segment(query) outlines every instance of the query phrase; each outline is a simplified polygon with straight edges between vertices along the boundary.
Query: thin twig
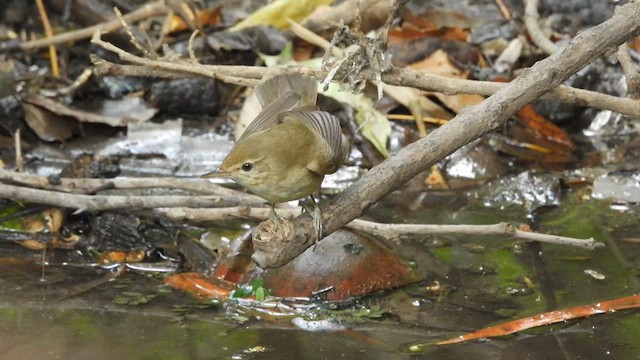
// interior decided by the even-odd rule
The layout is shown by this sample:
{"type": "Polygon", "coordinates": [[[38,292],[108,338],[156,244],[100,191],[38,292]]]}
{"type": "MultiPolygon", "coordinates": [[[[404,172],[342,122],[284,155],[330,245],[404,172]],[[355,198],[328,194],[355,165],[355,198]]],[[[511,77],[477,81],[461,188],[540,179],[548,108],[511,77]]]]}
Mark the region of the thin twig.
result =
{"type": "MultiPolygon", "coordinates": [[[[45,31],[45,35],[47,39],[51,39],[53,36],[53,32],[48,17],[47,13],[42,0],[36,0],[36,2],[40,17],[45,31]]],[[[50,58],[52,74],[54,77],[58,77],[60,74],[60,72],[58,63],[57,52],[54,44],[48,45],[50,58]]]]}
{"type": "Polygon", "coordinates": [[[509,10],[502,0],[495,0],[495,2],[501,14],[504,19],[510,21],[512,18],[511,12],[509,10]]]}
{"type": "MultiPolygon", "coordinates": [[[[484,225],[442,225],[420,224],[388,224],[356,219],[347,224],[345,227],[391,240],[397,240],[408,237],[446,235],[499,236],[525,240],[592,249],[603,247],[604,243],[596,242],[593,238],[583,239],[528,232],[518,230],[513,224],[503,223],[484,225]]],[[[270,209],[266,208],[235,207],[227,208],[197,209],[176,207],[178,208],[155,209],[155,212],[161,215],[174,220],[188,220],[195,223],[200,223],[241,219],[259,221],[269,218],[270,209]]],[[[300,214],[300,208],[277,209],[278,215],[289,219],[293,219],[300,214]]]]}
{"type": "Polygon", "coordinates": [[[247,81],[243,83],[236,83],[241,76],[252,78],[261,78],[267,72],[263,71],[259,71],[260,67],[240,66],[204,65],[196,66],[187,62],[171,62],[160,60],[154,60],[133,55],[109,43],[102,40],[99,32],[95,32],[92,38],[91,42],[119,55],[121,59],[135,64],[148,66],[152,68],[158,68],[185,73],[200,75],[243,86],[253,86],[257,83],[254,81],[247,81]],[[226,70],[225,72],[220,70],[226,70]]]}
{"type": "MultiPolygon", "coordinates": [[[[110,21],[85,28],[59,34],[50,38],[46,38],[23,42],[18,44],[17,48],[24,51],[37,49],[53,45],[58,45],[64,43],[69,43],[90,38],[97,30],[103,33],[111,32],[121,28],[121,24],[119,19],[115,19],[110,21]]],[[[153,3],[147,4],[123,16],[125,20],[131,23],[166,13],[167,9],[163,1],[158,1],[153,3]]],[[[0,47],[0,51],[14,50],[8,46],[6,47],[0,47]]]]}
{"type": "Polygon", "coordinates": [[[629,53],[629,49],[627,43],[620,45],[617,52],[617,56],[621,66],[626,79],[628,96],[631,98],[636,99],[640,98],[640,74],[638,70],[638,66],[634,62],[629,53]]]}
{"type": "Polygon", "coordinates": [[[21,134],[20,129],[17,129],[14,136],[15,142],[15,158],[16,166],[18,170],[20,173],[24,172],[24,160],[22,155],[21,142],[21,134]]]}
{"type": "MultiPolygon", "coordinates": [[[[509,83],[501,83],[485,81],[476,81],[452,78],[437,75],[429,74],[411,69],[395,69],[384,75],[382,80],[389,84],[398,84],[417,88],[423,90],[440,92],[446,95],[452,95],[464,93],[490,96],[508,87],[509,83]]],[[[555,101],[617,112],[635,118],[640,118],[640,101],[632,99],[613,96],[563,85],[559,85],[539,98],[541,99],[555,101]]]]}
{"type": "Polygon", "coordinates": [[[396,18],[399,14],[401,9],[410,1],[408,0],[394,0],[388,16],[385,22],[382,27],[378,31],[380,32],[379,37],[379,41],[378,45],[380,46],[379,50],[383,51],[387,50],[388,39],[389,33],[394,22],[396,18]]]}
{"type": "Polygon", "coordinates": [[[108,185],[113,189],[136,189],[153,188],[178,189],[195,192],[200,194],[213,195],[223,198],[227,198],[233,201],[240,200],[246,205],[254,204],[260,205],[266,202],[257,196],[226,188],[212,183],[205,179],[179,178],[163,177],[125,178],[100,179],[86,178],[65,178],[53,179],[43,176],[16,172],[0,169],[0,181],[13,184],[29,187],[62,192],[75,193],[85,193],[92,190],[102,188],[108,185]]]}
{"type": "Polygon", "coordinates": [[[0,184],[0,197],[20,201],[64,207],[83,210],[91,210],[95,211],[104,210],[126,208],[139,208],[137,209],[164,207],[209,207],[232,206],[244,203],[241,199],[230,199],[229,197],[213,196],[152,196],[110,195],[87,195],[63,193],[54,191],[42,190],[4,184],[0,184]]]}
{"type": "Polygon", "coordinates": [[[195,29],[197,30],[194,30],[189,39],[188,44],[188,50],[191,61],[193,65],[199,65],[199,62],[195,53],[194,47],[194,43],[195,37],[199,34],[199,30],[195,29]]]}
{"type": "Polygon", "coordinates": [[[547,37],[541,29],[538,22],[539,18],[538,8],[539,4],[539,0],[525,0],[525,13],[524,17],[525,25],[533,42],[543,51],[550,55],[558,51],[558,47],[547,37]]]}
{"type": "MultiPolygon", "coordinates": [[[[131,54],[103,40],[97,35],[93,42],[117,54],[124,60],[140,66],[114,64],[102,59],[94,60],[96,67],[94,71],[102,74],[140,76],[149,77],[175,77],[195,75],[213,78],[218,78],[222,81],[243,86],[255,86],[265,76],[271,76],[284,72],[280,69],[250,66],[216,65],[194,65],[190,63],[172,63],[141,58],[131,54]]],[[[465,94],[492,95],[509,85],[502,83],[451,78],[427,73],[413,69],[393,68],[386,73],[382,74],[382,79],[386,84],[411,87],[430,92],[439,92],[446,95],[465,94]]],[[[560,85],[542,96],[541,99],[556,101],[617,112],[635,118],[640,118],[640,101],[628,98],[623,98],[576,88],[564,85],[560,85]]],[[[297,71],[310,75],[318,79],[323,79],[328,75],[325,71],[315,68],[299,67],[297,71]]],[[[371,76],[366,72],[361,75],[371,81],[375,81],[375,76],[371,76]]]]}
{"type": "Polygon", "coordinates": [[[142,45],[136,38],[127,22],[127,21],[117,7],[114,7],[113,10],[121,24],[121,26],[126,32],[129,38],[129,42],[137,49],[147,58],[153,59],[157,59],[159,57],[153,48],[150,42],[150,39],[146,38],[149,44],[148,48],[142,45]]]}
{"type": "MultiPolygon", "coordinates": [[[[57,95],[64,95],[69,94],[73,92],[88,81],[92,73],[92,68],[85,68],[81,74],[73,81],[73,83],[67,86],[55,89],[53,92],[57,95]]],[[[41,92],[42,94],[42,89],[41,92]]]]}

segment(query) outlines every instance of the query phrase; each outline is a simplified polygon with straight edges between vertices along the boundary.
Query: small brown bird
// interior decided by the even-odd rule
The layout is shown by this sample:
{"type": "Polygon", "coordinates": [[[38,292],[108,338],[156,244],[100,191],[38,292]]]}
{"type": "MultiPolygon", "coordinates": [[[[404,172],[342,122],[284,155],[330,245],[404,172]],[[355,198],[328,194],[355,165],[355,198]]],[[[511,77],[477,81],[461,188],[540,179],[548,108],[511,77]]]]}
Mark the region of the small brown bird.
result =
{"type": "MultiPolygon", "coordinates": [[[[276,76],[263,82],[256,87],[255,92],[262,107],[261,111],[250,124],[217,170],[203,175],[203,177],[229,177],[255,194],[274,204],[303,198],[309,196],[319,188],[325,175],[336,172],[342,164],[348,153],[349,145],[346,137],[342,134],[338,118],[327,112],[321,111],[316,107],[317,93],[317,82],[310,77],[299,74],[286,74],[276,76]]],[[[321,238],[322,230],[321,216],[317,204],[312,214],[316,225],[317,241],[321,238]]],[[[272,215],[276,214],[272,205],[272,215]]]]}

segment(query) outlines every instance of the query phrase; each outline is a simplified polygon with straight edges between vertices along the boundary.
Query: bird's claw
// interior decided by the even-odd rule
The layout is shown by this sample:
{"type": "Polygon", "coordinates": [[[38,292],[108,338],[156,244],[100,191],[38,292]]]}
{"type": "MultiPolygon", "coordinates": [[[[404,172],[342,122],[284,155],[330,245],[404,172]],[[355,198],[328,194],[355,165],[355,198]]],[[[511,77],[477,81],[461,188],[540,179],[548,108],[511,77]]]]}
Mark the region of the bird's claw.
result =
{"type": "Polygon", "coordinates": [[[315,241],[313,250],[315,250],[319,241],[322,237],[323,232],[323,228],[322,213],[320,208],[313,197],[310,197],[311,202],[303,203],[303,208],[302,206],[303,211],[307,212],[313,219],[314,226],[316,239],[315,241]]]}
{"type": "Polygon", "coordinates": [[[316,204],[311,215],[313,218],[314,223],[314,227],[316,231],[316,241],[315,241],[313,250],[315,251],[317,244],[320,240],[322,236],[323,232],[323,229],[322,214],[319,206],[316,204]]]}
{"type": "Polygon", "coordinates": [[[283,224],[282,225],[283,218],[277,214],[274,208],[275,207],[271,207],[269,214],[269,220],[273,222],[275,225],[277,231],[281,233],[284,231],[283,224]]]}

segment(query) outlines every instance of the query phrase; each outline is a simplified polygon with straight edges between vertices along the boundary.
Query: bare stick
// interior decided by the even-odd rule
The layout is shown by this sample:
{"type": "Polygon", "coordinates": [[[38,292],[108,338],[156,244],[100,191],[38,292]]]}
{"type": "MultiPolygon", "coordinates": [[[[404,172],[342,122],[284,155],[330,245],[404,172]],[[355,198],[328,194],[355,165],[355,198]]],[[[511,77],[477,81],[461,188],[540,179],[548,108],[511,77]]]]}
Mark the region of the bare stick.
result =
{"type": "MultiPolygon", "coordinates": [[[[53,33],[43,1],[44,0],[36,0],[36,2],[39,14],[42,21],[45,32],[46,39],[50,39],[53,37],[53,33]]],[[[58,77],[60,73],[58,63],[57,52],[54,44],[50,44],[48,48],[49,48],[49,53],[51,65],[52,74],[54,77],[58,77]]]]}
{"type": "Polygon", "coordinates": [[[130,189],[153,188],[179,189],[196,192],[202,194],[214,195],[233,202],[240,201],[245,205],[262,205],[266,201],[254,195],[253,195],[220,186],[212,183],[206,179],[196,179],[161,177],[97,179],[87,178],[65,178],[55,179],[55,184],[48,178],[44,176],[14,172],[0,169],[0,181],[36,188],[74,193],[75,192],[83,193],[89,190],[100,188],[110,185],[114,189],[130,189]]]}
{"type": "Polygon", "coordinates": [[[148,58],[154,59],[159,57],[155,52],[151,43],[146,33],[144,34],[147,38],[148,42],[148,48],[146,47],[137,40],[128,24],[126,19],[124,19],[122,14],[117,7],[114,7],[113,10],[117,18],[120,22],[122,27],[128,35],[129,41],[134,47],[148,58]]]}
{"type": "Polygon", "coordinates": [[[540,28],[538,23],[539,17],[538,11],[539,1],[537,0],[525,0],[525,13],[524,17],[525,25],[533,42],[541,49],[549,55],[553,54],[558,51],[557,46],[551,41],[548,38],[540,28]]]}
{"type": "MultiPolygon", "coordinates": [[[[99,32],[95,32],[92,38],[91,42],[100,46],[119,55],[121,59],[136,64],[148,66],[154,68],[160,68],[168,70],[199,75],[212,78],[231,83],[236,83],[240,77],[237,73],[250,74],[246,77],[261,78],[265,73],[265,71],[255,70],[261,67],[237,66],[205,65],[196,66],[189,62],[171,62],[160,60],[154,60],[133,55],[109,43],[102,40],[99,32]],[[225,69],[226,73],[221,70],[225,69]]],[[[243,83],[238,83],[238,85],[248,86],[252,86],[257,83],[253,81],[247,81],[243,83]]]]}
{"type": "Polygon", "coordinates": [[[17,129],[14,136],[15,142],[15,158],[16,166],[19,172],[24,172],[24,160],[22,155],[21,142],[21,134],[20,129],[17,129]]]}
{"type": "MultiPolygon", "coordinates": [[[[347,224],[376,202],[407,181],[465,144],[499,127],[518,110],[558,85],[613,46],[617,46],[640,31],[640,2],[629,2],[623,6],[621,11],[608,21],[580,33],[560,51],[532,66],[502,89],[480,104],[462,109],[455,118],[418,141],[411,144],[401,150],[398,155],[376,166],[345,190],[321,205],[325,236],[347,224]]],[[[252,258],[261,267],[278,267],[287,263],[315,243],[313,220],[306,214],[295,219],[291,224],[294,231],[288,234],[273,231],[274,223],[267,220],[258,225],[253,234],[254,254],[252,258]]],[[[390,77],[400,72],[391,71],[390,77]]]]}
{"type": "Polygon", "coordinates": [[[199,62],[195,53],[194,46],[195,37],[199,34],[199,30],[195,29],[197,30],[194,30],[189,39],[188,46],[188,50],[190,59],[192,64],[194,65],[198,65],[200,63],[199,62]]]}
{"type": "MultiPolygon", "coordinates": [[[[37,49],[48,46],[77,41],[90,38],[96,31],[104,32],[111,32],[121,28],[121,23],[119,19],[115,19],[110,21],[99,24],[89,27],[60,34],[49,38],[39,39],[20,43],[16,46],[20,49],[24,51],[37,49]]],[[[132,23],[154,16],[160,15],[166,13],[167,9],[162,0],[156,2],[144,5],[134,11],[123,16],[125,20],[132,23]]],[[[5,50],[12,50],[11,47],[0,48],[0,51],[5,50]]]]}
{"type": "Polygon", "coordinates": [[[512,18],[511,12],[509,10],[502,0],[495,0],[495,2],[502,16],[505,20],[511,20],[512,18]]]}
{"type": "MultiPolygon", "coordinates": [[[[263,76],[271,76],[287,71],[282,69],[248,66],[206,65],[194,65],[190,63],[174,63],[163,61],[147,59],[133,55],[109,43],[102,41],[98,34],[93,42],[117,54],[124,60],[140,66],[124,65],[117,65],[101,59],[94,58],[95,72],[101,74],[138,76],[149,77],[180,77],[195,75],[219,79],[226,82],[243,86],[255,86],[263,76]]],[[[393,68],[382,75],[383,82],[390,85],[407,86],[430,92],[439,92],[446,95],[467,94],[491,95],[504,88],[509,84],[484,81],[479,81],[451,78],[422,72],[417,70],[401,68],[393,68]]],[[[614,111],[635,118],[640,118],[640,101],[627,98],[623,98],[575,88],[568,86],[560,85],[541,97],[543,99],[614,111]]],[[[328,73],[316,68],[309,68],[300,67],[296,70],[322,80],[328,73]]],[[[375,74],[362,73],[367,80],[376,81],[375,74]]]]}
{"type": "Polygon", "coordinates": [[[99,195],[86,195],[63,193],[59,192],[35,189],[3,184],[0,184],[0,197],[20,201],[64,207],[85,210],[105,210],[123,208],[135,208],[180,207],[184,206],[193,207],[203,207],[232,206],[241,204],[240,198],[236,201],[218,196],[141,196],[99,195]]]}
{"type": "MultiPolygon", "coordinates": [[[[414,87],[423,90],[440,92],[447,95],[466,93],[484,95],[492,95],[507,88],[510,84],[484,81],[475,81],[451,78],[430,74],[411,69],[401,69],[395,68],[383,75],[383,82],[390,84],[414,87]]],[[[632,99],[613,96],[576,88],[564,85],[560,85],[539,98],[546,100],[558,101],[582,106],[614,111],[635,118],[640,118],[640,101],[632,99]]]]}
{"type": "Polygon", "coordinates": [[[626,80],[628,92],[628,96],[631,98],[636,99],[640,98],[640,74],[637,66],[632,59],[629,53],[629,49],[627,43],[620,45],[617,52],[617,56],[623,71],[626,80]]]}
{"type": "Polygon", "coordinates": [[[593,249],[605,246],[600,242],[596,242],[593,238],[583,239],[522,231],[515,226],[505,222],[496,224],[484,225],[440,225],[408,224],[384,224],[361,220],[354,220],[346,226],[349,228],[362,231],[383,237],[392,239],[399,236],[436,235],[468,235],[499,236],[512,237],[518,239],[534,241],[593,249]]]}
{"type": "MultiPolygon", "coordinates": [[[[492,236],[498,236],[570,246],[592,249],[604,246],[604,243],[596,242],[593,238],[582,239],[522,231],[517,229],[513,224],[502,223],[487,225],[448,225],[414,224],[386,224],[356,219],[345,225],[350,229],[360,231],[386,239],[398,240],[410,236],[457,235],[492,236]]],[[[197,223],[242,219],[258,221],[268,219],[271,210],[267,208],[258,208],[242,207],[205,209],[183,208],[176,208],[156,209],[155,212],[161,215],[174,220],[187,220],[197,223]]],[[[278,209],[278,215],[290,219],[300,214],[300,208],[278,209]]]]}

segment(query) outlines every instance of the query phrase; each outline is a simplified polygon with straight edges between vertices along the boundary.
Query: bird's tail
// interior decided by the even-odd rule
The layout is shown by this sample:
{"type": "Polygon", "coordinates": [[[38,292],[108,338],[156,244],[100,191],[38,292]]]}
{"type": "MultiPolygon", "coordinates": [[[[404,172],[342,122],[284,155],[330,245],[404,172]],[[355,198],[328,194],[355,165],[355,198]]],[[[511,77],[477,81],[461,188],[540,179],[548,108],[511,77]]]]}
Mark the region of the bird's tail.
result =
{"type": "Polygon", "coordinates": [[[255,92],[263,108],[272,103],[289,91],[296,93],[300,97],[300,101],[298,107],[305,106],[315,106],[317,97],[317,81],[309,76],[298,73],[284,74],[277,75],[264,81],[256,87],[255,92]]]}

